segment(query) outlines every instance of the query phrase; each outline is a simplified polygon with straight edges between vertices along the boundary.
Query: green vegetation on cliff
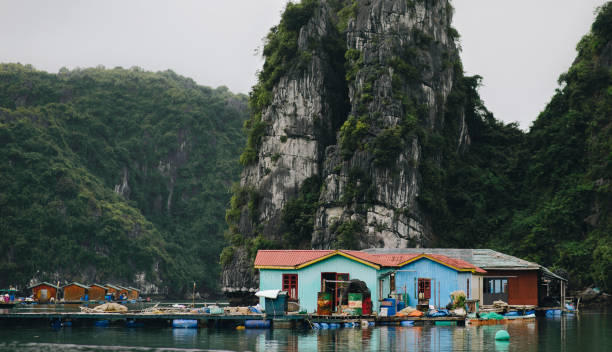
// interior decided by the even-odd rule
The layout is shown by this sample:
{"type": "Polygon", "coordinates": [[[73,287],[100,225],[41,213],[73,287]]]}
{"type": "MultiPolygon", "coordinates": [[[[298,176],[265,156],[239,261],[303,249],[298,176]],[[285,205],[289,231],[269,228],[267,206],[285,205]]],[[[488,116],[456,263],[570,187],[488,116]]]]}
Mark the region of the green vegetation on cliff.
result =
{"type": "MultiPolygon", "coordinates": [[[[465,151],[454,149],[457,136],[446,135],[432,143],[426,143],[423,154],[444,154],[440,165],[427,164],[423,167],[424,191],[420,200],[432,214],[438,246],[459,247],[490,247],[540,263],[568,274],[571,286],[578,287],[594,284],[608,289],[612,288],[612,136],[610,120],[612,109],[612,4],[608,3],[601,8],[590,34],[586,35],[577,46],[578,56],[571,68],[559,80],[561,87],[527,133],[523,133],[513,125],[504,125],[495,120],[485,109],[476,92],[478,79],[466,78],[452,92],[451,100],[467,102],[466,117],[471,144],[465,151]]],[[[451,109],[447,114],[460,113],[451,109]]]]}
{"type": "Polygon", "coordinates": [[[229,200],[229,189],[232,181],[238,178],[239,166],[236,160],[244,140],[241,127],[246,117],[246,97],[232,94],[226,88],[210,89],[169,71],[153,73],[134,68],[60,70],[59,74],[51,74],[16,64],[2,64],[0,70],[0,189],[0,286],[26,283],[31,278],[73,280],[92,282],[119,281],[133,284],[135,273],[147,273],[146,280],[171,295],[183,293],[195,280],[204,293],[215,293],[218,279],[218,254],[223,245],[224,209],[229,200]]]}

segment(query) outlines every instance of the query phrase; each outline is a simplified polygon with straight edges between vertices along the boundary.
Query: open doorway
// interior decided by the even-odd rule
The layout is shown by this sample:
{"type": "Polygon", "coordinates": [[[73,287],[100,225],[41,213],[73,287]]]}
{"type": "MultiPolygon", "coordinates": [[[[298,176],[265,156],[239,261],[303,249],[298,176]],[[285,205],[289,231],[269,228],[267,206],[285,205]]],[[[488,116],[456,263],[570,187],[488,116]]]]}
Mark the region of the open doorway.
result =
{"type": "Polygon", "coordinates": [[[337,306],[344,304],[348,304],[348,302],[342,302],[342,299],[344,292],[348,287],[350,278],[348,273],[325,272],[327,273],[321,273],[321,291],[331,293],[332,297],[332,310],[337,311],[337,306]]]}

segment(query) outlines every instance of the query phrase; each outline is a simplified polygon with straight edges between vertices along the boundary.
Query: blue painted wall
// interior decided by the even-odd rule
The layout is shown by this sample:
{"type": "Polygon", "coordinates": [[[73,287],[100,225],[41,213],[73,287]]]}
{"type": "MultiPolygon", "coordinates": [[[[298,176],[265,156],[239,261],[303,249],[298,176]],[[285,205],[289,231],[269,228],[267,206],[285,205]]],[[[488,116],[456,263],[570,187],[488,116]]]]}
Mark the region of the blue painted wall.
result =
{"type": "Polygon", "coordinates": [[[409,297],[408,305],[412,306],[416,306],[417,302],[415,294],[415,285],[419,278],[427,278],[431,279],[431,292],[430,305],[445,307],[450,301],[450,293],[457,290],[461,289],[467,292],[467,280],[472,280],[472,272],[459,272],[453,269],[426,258],[421,258],[402,267],[395,273],[395,285],[397,293],[403,293],[405,287],[409,297]]]}
{"type": "MultiPolygon", "coordinates": [[[[378,271],[374,268],[340,255],[336,255],[327,259],[297,270],[260,269],[260,290],[282,289],[282,274],[298,274],[298,298],[300,302],[300,308],[310,313],[315,312],[317,308],[317,293],[321,291],[321,273],[326,272],[349,273],[351,279],[358,279],[366,283],[371,292],[371,297],[373,305],[373,310],[377,311],[379,307],[378,296],[378,271]]],[[[266,300],[260,297],[260,303],[263,307],[266,300]]]]}

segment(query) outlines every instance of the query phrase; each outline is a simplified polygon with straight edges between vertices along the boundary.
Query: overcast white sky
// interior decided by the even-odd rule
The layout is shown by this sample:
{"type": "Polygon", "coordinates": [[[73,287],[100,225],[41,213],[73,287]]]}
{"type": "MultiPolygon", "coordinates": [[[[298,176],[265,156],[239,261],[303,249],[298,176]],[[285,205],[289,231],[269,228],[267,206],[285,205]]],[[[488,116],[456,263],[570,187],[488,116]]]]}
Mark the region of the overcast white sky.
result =
{"type": "MultiPolygon", "coordinates": [[[[255,73],[262,65],[261,58],[255,54],[269,28],[277,23],[286,0],[0,0],[0,62],[18,62],[56,73],[61,67],[120,66],[126,67],[137,66],[154,71],[171,69],[204,85],[213,86],[227,85],[232,91],[246,93],[255,82],[255,73]]],[[[603,4],[605,0],[453,0],[456,9],[454,25],[462,36],[462,57],[467,74],[478,74],[484,77],[481,94],[486,105],[498,118],[507,122],[519,122],[526,130],[554,93],[558,76],[568,68],[575,56],[575,46],[580,38],[587,33],[594,18],[594,9],[603,4]]]]}

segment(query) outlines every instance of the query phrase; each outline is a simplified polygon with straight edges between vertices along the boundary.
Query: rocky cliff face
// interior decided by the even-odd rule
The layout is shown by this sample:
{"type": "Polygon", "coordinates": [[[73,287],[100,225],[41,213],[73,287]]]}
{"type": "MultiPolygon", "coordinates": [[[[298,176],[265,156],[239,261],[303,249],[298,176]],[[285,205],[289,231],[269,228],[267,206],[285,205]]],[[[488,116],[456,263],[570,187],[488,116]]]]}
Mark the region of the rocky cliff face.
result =
{"type": "Polygon", "coordinates": [[[256,114],[251,123],[247,157],[243,158],[244,170],[227,215],[231,245],[222,254],[223,271],[222,286],[227,293],[252,292],[259,284],[251,263],[257,249],[286,247],[321,248],[347,248],[424,246],[434,237],[428,213],[419,205],[423,163],[435,163],[438,157],[435,152],[422,155],[423,144],[444,131],[453,135],[457,150],[469,143],[469,136],[463,113],[448,115],[448,99],[456,81],[462,73],[455,41],[458,33],[451,27],[452,7],[447,0],[416,0],[328,1],[322,0],[289,5],[279,26],[272,29],[265,49],[266,63],[281,63],[288,68],[268,75],[274,68],[265,65],[258,83],[250,97],[256,114]],[[298,54],[279,57],[284,52],[271,50],[280,36],[288,47],[292,39],[298,54]],[[292,38],[290,28],[301,25],[292,38]]]}

